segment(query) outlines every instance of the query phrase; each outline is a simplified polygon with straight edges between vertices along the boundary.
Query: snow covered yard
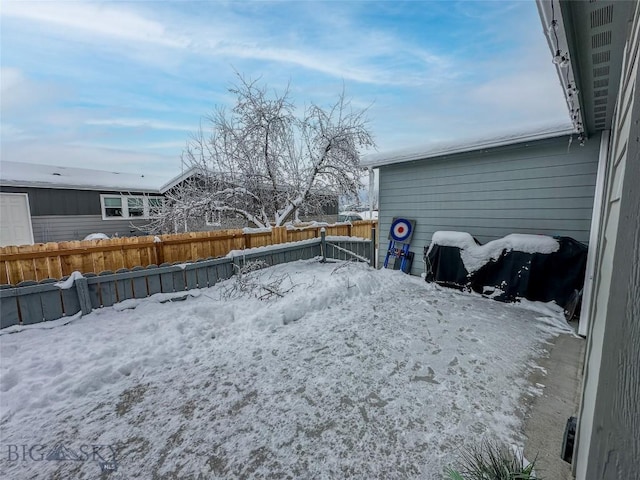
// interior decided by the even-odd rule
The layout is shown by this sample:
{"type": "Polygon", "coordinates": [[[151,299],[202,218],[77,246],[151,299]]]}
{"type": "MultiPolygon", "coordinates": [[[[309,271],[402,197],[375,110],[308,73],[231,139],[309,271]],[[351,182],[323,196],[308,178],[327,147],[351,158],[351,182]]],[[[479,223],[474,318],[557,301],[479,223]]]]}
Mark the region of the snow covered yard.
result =
{"type": "Polygon", "coordinates": [[[540,394],[541,385],[531,385],[525,380],[544,351],[546,341],[568,329],[561,314],[545,306],[503,304],[474,295],[444,289],[395,271],[375,271],[362,264],[301,261],[254,272],[250,278],[288,292],[282,297],[257,289],[239,290],[235,278],[172,303],[163,295],[98,311],[65,325],[1,335],[2,375],[0,383],[2,444],[1,478],[98,478],[102,468],[118,468],[103,478],[441,478],[443,466],[454,461],[459,446],[493,436],[522,445],[523,396],[540,394]]]}

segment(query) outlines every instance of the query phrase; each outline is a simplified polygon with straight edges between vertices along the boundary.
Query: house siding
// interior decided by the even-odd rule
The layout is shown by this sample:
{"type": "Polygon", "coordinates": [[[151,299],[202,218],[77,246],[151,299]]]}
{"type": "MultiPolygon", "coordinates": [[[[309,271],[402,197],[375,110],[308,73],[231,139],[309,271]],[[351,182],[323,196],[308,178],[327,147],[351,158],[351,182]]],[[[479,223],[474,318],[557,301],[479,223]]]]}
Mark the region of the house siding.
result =
{"type": "MultiPolygon", "coordinates": [[[[100,194],[114,194],[119,195],[120,193],[129,194],[129,192],[100,191],[73,189],[63,189],[7,186],[1,186],[0,191],[10,193],[27,193],[29,197],[30,210],[32,217],[41,216],[54,215],[58,216],[63,215],[101,215],[101,209],[100,194]]],[[[130,193],[133,195],[146,195],[142,193],[130,193]]]]}
{"type": "Polygon", "coordinates": [[[379,193],[381,242],[380,257],[386,255],[386,238],[393,217],[400,216],[417,220],[411,250],[416,254],[411,274],[423,273],[421,258],[423,246],[428,245],[434,232],[440,230],[466,231],[483,243],[513,233],[544,234],[554,236],[568,236],[582,242],[588,243],[598,163],[599,134],[580,147],[575,140],[570,146],[568,136],[517,144],[485,150],[380,167],[379,193]]]}
{"type": "MultiPolygon", "coordinates": [[[[76,240],[81,240],[91,233],[103,233],[109,236],[130,236],[143,235],[144,233],[131,226],[132,220],[103,220],[101,215],[48,215],[46,216],[33,216],[32,220],[34,239],[36,243],[56,242],[76,240]]],[[[137,220],[134,224],[140,226],[145,224],[146,220],[137,220]]]]}
{"type": "Polygon", "coordinates": [[[607,177],[599,231],[598,248],[591,303],[591,313],[588,338],[583,394],[574,457],[576,480],[610,480],[638,478],[638,460],[640,456],[640,417],[638,410],[640,395],[640,191],[637,184],[640,177],[640,95],[637,90],[640,85],[640,4],[636,4],[627,42],[607,161],[607,177]]]}
{"type": "MultiPolygon", "coordinates": [[[[113,194],[118,195],[122,192],[47,188],[4,186],[0,186],[0,192],[13,193],[24,193],[28,194],[34,240],[35,243],[39,243],[81,240],[91,233],[103,233],[110,236],[135,236],[145,234],[132,226],[132,221],[128,219],[120,220],[115,219],[103,220],[102,216],[100,194],[113,194]]],[[[144,220],[135,220],[133,224],[137,226],[142,226],[148,221],[144,220]]],[[[143,195],[142,193],[128,192],[124,194],[143,195]]]]}

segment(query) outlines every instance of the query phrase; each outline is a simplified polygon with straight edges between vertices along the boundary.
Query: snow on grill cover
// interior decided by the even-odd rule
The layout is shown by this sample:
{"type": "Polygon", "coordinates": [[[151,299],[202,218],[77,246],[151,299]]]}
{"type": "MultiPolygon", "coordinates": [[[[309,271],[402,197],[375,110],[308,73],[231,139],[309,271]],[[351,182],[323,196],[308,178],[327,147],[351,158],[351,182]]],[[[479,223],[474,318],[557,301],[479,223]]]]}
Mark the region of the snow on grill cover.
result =
{"type": "Polygon", "coordinates": [[[512,234],[482,245],[467,232],[459,232],[439,231],[434,233],[431,244],[425,252],[426,272],[426,280],[457,288],[469,288],[480,293],[493,292],[493,298],[502,301],[513,301],[518,298],[546,302],[554,301],[562,307],[568,306],[577,293],[581,290],[584,282],[587,253],[587,246],[569,237],[553,237],[541,235],[512,234]]]}

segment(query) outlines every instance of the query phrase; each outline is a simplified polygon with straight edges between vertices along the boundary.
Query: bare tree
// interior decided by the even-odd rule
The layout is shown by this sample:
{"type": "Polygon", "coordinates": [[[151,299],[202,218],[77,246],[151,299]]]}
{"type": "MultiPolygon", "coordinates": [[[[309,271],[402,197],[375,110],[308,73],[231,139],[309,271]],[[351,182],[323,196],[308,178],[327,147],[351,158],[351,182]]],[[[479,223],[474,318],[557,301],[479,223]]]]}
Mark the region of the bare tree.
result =
{"type": "Polygon", "coordinates": [[[192,179],[168,194],[163,210],[147,228],[156,231],[177,231],[189,229],[199,222],[204,223],[206,216],[240,217],[257,227],[279,226],[302,215],[317,213],[328,200],[346,194],[356,195],[361,185],[360,151],[376,147],[365,116],[366,110],[354,110],[342,91],[334,105],[327,109],[312,103],[298,116],[288,88],[281,94],[269,92],[265,87],[238,74],[239,82],[229,90],[237,97],[233,109],[218,108],[206,120],[206,127],[201,127],[192,137],[182,155],[182,161],[197,174],[192,179]]]}

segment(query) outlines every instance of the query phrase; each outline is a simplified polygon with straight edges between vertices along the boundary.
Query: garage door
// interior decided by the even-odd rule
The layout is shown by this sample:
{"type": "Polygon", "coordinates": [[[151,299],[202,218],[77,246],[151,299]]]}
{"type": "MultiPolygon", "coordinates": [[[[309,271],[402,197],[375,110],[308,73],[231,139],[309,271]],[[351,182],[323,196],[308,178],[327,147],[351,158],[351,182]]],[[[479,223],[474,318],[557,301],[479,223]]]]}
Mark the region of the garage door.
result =
{"type": "Polygon", "coordinates": [[[33,244],[33,234],[27,194],[0,193],[0,246],[33,244]]]}

